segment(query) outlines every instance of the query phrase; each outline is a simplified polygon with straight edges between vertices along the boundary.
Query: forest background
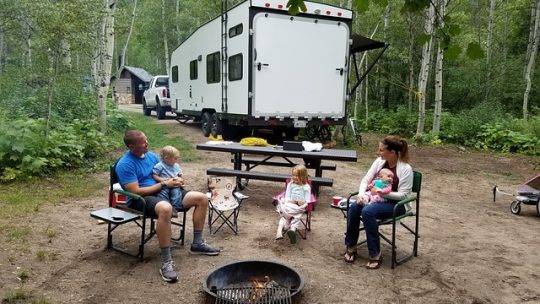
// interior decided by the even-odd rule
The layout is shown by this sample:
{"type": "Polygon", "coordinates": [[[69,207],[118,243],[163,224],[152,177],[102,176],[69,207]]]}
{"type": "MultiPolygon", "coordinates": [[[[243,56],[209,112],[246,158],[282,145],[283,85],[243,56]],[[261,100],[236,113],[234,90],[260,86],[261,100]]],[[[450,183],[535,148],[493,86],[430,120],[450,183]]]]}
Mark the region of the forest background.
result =
{"type": "MultiPolygon", "coordinates": [[[[353,32],[388,43],[390,47],[358,89],[348,105],[350,115],[362,130],[401,135],[429,144],[451,143],[498,152],[540,155],[540,102],[537,52],[540,38],[540,0],[343,0],[319,2],[350,8],[355,12],[353,32]]],[[[220,14],[221,1],[197,0],[74,0],[15,1],[0,0],[0,178],[4,182],[89,164],[88,159],[96,159],[120,144],[115,135],[131,126],[130,118],[116,109],[109,87],[110,78],[123,65],[142,67],[153,74],[167,74],[170,53],[198,27],[220,14]]],[[[377,55],[377,50],[365,55],[356,56],[361,73],[371,64],[377,55]]],[[[302,12],[303,0],[289,0],[288,5],[292,14],[302,12]]],[[[228,1],[229,8],[242,1],[228,1]]],[[[356,81],[351,69],[351,84],[356,81]]]]}

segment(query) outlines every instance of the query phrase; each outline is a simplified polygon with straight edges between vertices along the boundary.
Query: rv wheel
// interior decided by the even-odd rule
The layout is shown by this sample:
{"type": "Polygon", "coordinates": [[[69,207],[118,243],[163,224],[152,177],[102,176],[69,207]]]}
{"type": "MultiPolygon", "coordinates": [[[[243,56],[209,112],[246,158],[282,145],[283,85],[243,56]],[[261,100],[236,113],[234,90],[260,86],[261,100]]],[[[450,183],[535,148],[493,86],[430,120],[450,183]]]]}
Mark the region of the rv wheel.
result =
{"type": "Polygon", "coordinates": [[[211,114],[208,112],[204,112],[201,119],[201,129],[203,133],[204,136],[207,137],[210,135],[211,114]]]}
{"type": "Polygon", "coordinates": [[[219,117],[217,113],[214,113],[211,118],[211,126],[210,131],[212,135],[212,136],[216,137],[223,134],[223,126],[222,122],[219,117]]]}
{"type": "Polygon", "coordinates": [[[143,99],[143,114],[146,116],[150,116],[151,114],[151,108],[148,108],[146,102],[147,101],[143,99]]]}
{"type": "Polygon", "coordinates": [[[512,213],[518,215],[520,213],[521,209],[521,204],[520,202],[516,200],[517,201],[513,201],[510,206],[510,209],[512,213]]]}

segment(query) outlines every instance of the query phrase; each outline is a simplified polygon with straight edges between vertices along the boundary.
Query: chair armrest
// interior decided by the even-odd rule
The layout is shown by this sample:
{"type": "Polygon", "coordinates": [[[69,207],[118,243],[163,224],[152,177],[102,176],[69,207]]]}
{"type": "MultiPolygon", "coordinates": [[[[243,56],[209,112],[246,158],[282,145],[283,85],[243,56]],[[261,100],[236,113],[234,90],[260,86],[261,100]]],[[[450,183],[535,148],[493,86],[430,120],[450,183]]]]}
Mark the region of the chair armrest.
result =
{"type": "Polygon", "coordinates": [[[348,215],[350,201],[351,197],[356,196],[354,195],[358,195],[359,192],[354,192],[350,193],[347,199],[346,210],[346,211],[348,215]]]}
{"type": "Polygon", "coordinates": [[[113,192],[121,194],[133,199],[143,200],[144,202],[144,199],[140,196],[136,194],[123,190],[117,189],[118,190],[113,190],[113,192]]]}
{"type": "Polygon", "coordinates": [[[393,218],[397,217],[396,216],[397,208],[400,206],[402,206],[408,203],[416,200],[417,199],[417,195],[414,193],[412,194],[406,198],[398,202],[394,205],[393,212],[393,218]]]}
{"type": "Polygon", "coordinates": [[[233,195],[237,200],[242,201],[245,199],[249,198],[250,197],[239,192],[233,192],[233,195]]]}

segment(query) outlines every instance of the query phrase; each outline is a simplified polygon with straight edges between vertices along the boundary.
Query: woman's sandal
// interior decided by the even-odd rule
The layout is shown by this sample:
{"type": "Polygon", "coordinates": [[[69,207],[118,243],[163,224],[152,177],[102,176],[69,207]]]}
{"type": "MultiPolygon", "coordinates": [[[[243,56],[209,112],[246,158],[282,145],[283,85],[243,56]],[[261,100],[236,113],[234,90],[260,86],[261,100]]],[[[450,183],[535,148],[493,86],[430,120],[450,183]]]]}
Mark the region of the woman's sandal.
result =
{"type": "Polygon", "coordinates": [[[349,263],[353,263],[356,260],[357,256],[357,251],[354,249],[347,248],[345,254],[344,253],[344,258],[345,262],[349,263]]]}
{"type": "Polygon", "coordinates": [[[382,263],[383,259],[382,255],[378,258],[380,259],[370,259],[368,263],[364,266],[368,269],[373,270],[380,268],[380,267],[382,263]]]}

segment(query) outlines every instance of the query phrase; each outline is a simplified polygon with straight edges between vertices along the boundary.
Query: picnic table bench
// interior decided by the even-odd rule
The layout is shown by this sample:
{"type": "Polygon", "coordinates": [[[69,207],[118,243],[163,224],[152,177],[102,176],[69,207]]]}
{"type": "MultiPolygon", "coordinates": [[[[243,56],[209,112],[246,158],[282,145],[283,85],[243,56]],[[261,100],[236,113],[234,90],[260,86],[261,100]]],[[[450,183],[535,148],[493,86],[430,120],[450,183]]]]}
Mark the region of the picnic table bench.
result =
{"type": "Polygon", "coordinates": [[[207,175],[217,175],[236,176],[238,187],[242,187],[241,179],[254,179],[272,181],[284,181],[291,176],[290,171],[285,174],[277,173],[260,172],[251,170],[258,166],[293,167],[299,163],[292,161],[288,158],[297,158],[302,159],[307,168],[315,170],[315,176],[309,177],[312,181],[315,192],[318,196],[320,186],[333,186],[333,179],[322,177],[323,170],[336,170],[336,165],[326,164],[322,165],[322,160],[348,161],[353,162],[357,161],[356,150],[330,149],[323,149],[320,151],[300,151],[284,150],[282,146],[245,146],[238,143],[205,143],[203,144],[197,144],[196,149],[210,151],[231,153],[233,165],[233,169],[219,168],[212,168],[207,170],[207,175]],[[285,161],[272,159],[273,157],[281,158],[285,161]],[[263,158],[258,159],[252,156],[260,156],[263,158]],[[250,158],[243,158],[244,155],[249,155],[250,158]]]}
{"type": "MultiPolygon", "coordinates": [[[[240,170],[229,169],[221,168],[208,168],[207,171],[207,175],[220,176],[232,176],[240,178],[261,180],[268,181],[284,182],[288,179],[290,179],[290,174],[285,174],[265,172],[246,171],[240,170]]],[[[333,179],[329,178],[317,177],[310,177],[312,184],[320,186],[333,186],[333,179]]]]}

